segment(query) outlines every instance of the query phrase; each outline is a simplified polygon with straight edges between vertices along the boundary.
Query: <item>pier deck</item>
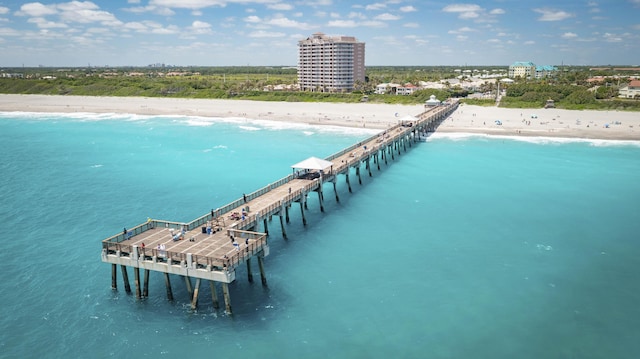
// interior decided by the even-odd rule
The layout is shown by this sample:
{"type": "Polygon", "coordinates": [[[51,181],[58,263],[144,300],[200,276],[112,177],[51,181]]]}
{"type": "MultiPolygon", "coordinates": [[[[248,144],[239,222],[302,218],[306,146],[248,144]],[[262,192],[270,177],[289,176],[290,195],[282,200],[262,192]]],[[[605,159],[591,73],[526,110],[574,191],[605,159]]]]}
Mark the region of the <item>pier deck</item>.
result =
{"type": "MultiPolygon", "coordinates": [[[[190,276],[199,279],[211,280],[212,290],[216,281],[222,283],[228,312],[230,312],[227,284],[235,280],[235,268],[246,262],[250,272],[250,258],[258,257],[263,284],[267,284],[263,267],[263,258],[269,254],[267,220],[274,216],[279,216],[282,231],[286,238],[284,222],[289,222],[289,209],[293,203],[299,203],[304,225],[306,224],[305,211],[308,194],[316,191],[323,212],[323,184],[333,182],[336,200],[340,200],[335,186],[338,175],[344,175],[351,191],[350,176],[351,168],[355,168],[356,175],[360,181],[360,171],[363,163],[371,176],[371,167],[375,164],[380,168],[380,161],[401,153],[401,147],[405,150],[428,131],[432,130],[458,106],[456,101],[444,105],[427,109],[410,123],[399,123],[378,134],[351,146],[327,158],[332,164],[324,169],[298,169],[292,174],[196,219],[188,223],[183,223],[152,219],[131,229],[125,229],[120,233],[102,241],[102,261],[112,264],[112,287],[116,289],[116,266],[121,264],[127,289],[128,281],[125,267],[133,267],[136,275],[136,291],[140,297],[138,269],[146,270],[145,291],[149,270],[184,276],[190,288],[190,276]],[[212,228],[212,234],[204,232],[209,221],[212,228]]],[[[198,300],[196,289],[193,301],[198,300]]]]}

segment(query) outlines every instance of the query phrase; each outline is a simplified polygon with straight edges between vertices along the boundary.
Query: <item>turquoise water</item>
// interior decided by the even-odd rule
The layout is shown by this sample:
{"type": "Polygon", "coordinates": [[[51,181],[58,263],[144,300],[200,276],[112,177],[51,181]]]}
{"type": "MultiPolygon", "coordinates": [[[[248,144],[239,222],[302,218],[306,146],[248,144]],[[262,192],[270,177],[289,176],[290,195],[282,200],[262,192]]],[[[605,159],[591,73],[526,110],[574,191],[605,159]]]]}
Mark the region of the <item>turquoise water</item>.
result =
{"type": "Polygon", "coordinates": [[[340,202],[336,202],[330,184],[325,189],[325,213],[321,213],[316,196],[310,197],[307,227],[302,225],[299,211],[294,206],[285,241],[275,220],[270,225],[271,254],[265,260],[269,287],[248,283],[244,267],[231,287],[232,317],[211,307],[209,286],[202,286],[198,311],[191,311],[183,280],[172,278],[175,302],[167,302],[163,276],[152,273],[149,298],[139,301],[122,289],[111,291],[111,266],[100,261],[100,240],[152,217],[185,222],[291,173],[290,165],[311,156],[325,157],[368,136],[372,132],[238,120],[216,121],[198,118],[118,116],[81,114],[73,116],[0,113],[0,204],[0,220],[5,233],[0,259],[3,268],[0,314],[0,358],[123,357],[309,358],[632,358],[640,351],[640,281],[636,280],[640,261],[640,145],[605,142],[549,142],[538,138],[525,141],[501,138],[434,136],[363,178],[363,186],[352,180],[352,194],[341,176],[338,188],[340,202]]]}

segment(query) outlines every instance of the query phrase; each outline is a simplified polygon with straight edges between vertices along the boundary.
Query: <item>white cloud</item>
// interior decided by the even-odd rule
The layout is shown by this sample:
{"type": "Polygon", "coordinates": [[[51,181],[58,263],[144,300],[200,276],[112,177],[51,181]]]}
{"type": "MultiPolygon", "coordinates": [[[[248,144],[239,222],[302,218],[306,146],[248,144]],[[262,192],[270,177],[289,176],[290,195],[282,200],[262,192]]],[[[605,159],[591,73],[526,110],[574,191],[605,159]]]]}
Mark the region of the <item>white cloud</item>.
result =
{"type": "Polygon", "coordinates": [[[622,42],[623,40],[621,36],[609,33],[605,33],[603,36],[605,41],[608,42],[613,42],[617,43],[618,42],[622,42]]]}
{"type": "Polygon", "coordinates": [[[415,7],[411,6],[404,6],[400,8],[401,13],[402,12],[414,12],[418,10],[415,7]]]}
{"type": "Polygon", "coordinates": [[[537,19],[540,21],[560,21],[575,16],[572,14],[564,11],[551,9],[547,8],[541,8],[532,10],[541,14],[541,17],[537,19]]]}
{"type": "Polygon", "coordinates": [[[6,14],[8,13],[10,9],[9,8],[0,6],[0,15],[6,14]]]}
{"type": "Polygon", "coordinates": [[[15,14],[22,16],[41,17],[49,15],[53,15],[57,13],[57,11],[53,5],[44,5],[38,2],[34,3],[30,3],[24,4],[19,8],[21,9],[15,14]]]}
{"type": "Polygon", "coordinates": [[[260,23],[261,21],[261,20],[258,16],[252,15],[245,18],[244,21],[250,23],[260,23]]]}
{"type": "Polygon", "coordinates": [[[45,18],[39,17],[33,17],[28,20],[29,23],[35,23],[37,27],[41,29],[52,28],[65,28],[69,27],[66,24],[62,23],[58,23],[46,20],[45,18]]]}
{"type": "Polygon", "coordinates": [[[0,36],[21,36],[21,33],[18,31],[10,28],[6,28],[0,28],[0,36]]]}
{"type": "Polygon", "coordinates": [[[149,12],[164,16],[170,16],[175,15],[174,11],[168,8],[164,7],[160,7],[149,5],[144,7],[139,7],[125,8],[122,10],[129,12],[136,13],[140,13],[149,12]]]}
{"type": "Polygon", "coordinates": [[[383,28],[388,26],[385,22],[373,20],[369,20],[371,21],[364,21],[359,24],[361,26],[366,27],[383,28]]]}
{"type": "Polygon", "coordinates": [[[376,3],[368,5],[365,8],[365,10],[381,10],[386,8],[386,4],[382,3],[376,3]]]}
{"type": "Polygon", "coordinates": [[[278,3],[276,4],[267,4],[267,8],[273,10],[281,11],[285,11],[292,10],[293,8],[293,6],[289,4],[283,3],[278,3]]]}
{"type": "Polygon", "coordinates": [[[357,12],[350,12],[347,17],[349,18],[366,19],[366,16],[364,14],[357,12]]]}
{"type": "Polygon", "coordinates": [[[374,19],[378,20],[387,21],[399,20],[401,17],[389,13],[385,13],[377,16],[374,19]]]}
{"type": "Polygon", "coordinates": [[[150,0],[148,5],[159,6],[157,7],[175,8],[198,9],[215,6],[224,7],[228,1],[220,0],[150,0]]]}
{"type": "Polygon", "coordinates": [[[147,26],[139,22],[129,22],[124,24],[124,29],[128,30],[132,30],[138,32],[146,32],[147,30],[147,26]]]}
{"type": "Polygon", "coordinates": [[[269,32],[261,30],[250,33],[248,36],[250,37],[257,38],[277,38],[286,36],[286,34],[278,32],[269,32]]]}
{"type": "Polygon", "coordinates": [[[294,20],[291,20],[285,17],[276,17],[265,22],[265,23],[270,25],[288,28],[290,28],[307,29],[311,27],[308,24],[299,22],[294,20]]]}
{"type": "Polygon", "coordinates": [[[131,30],[140,33],[151,34],[166,35],[170,35],[177,34],[181,33],[180,29],[174,25],[170,25],[166,27],[163,27],[162,24],[152,21],[145,20],[141,22],[133,22],[125,23],[122,27],[126,30],[131,30]]]}
{"type": "Polygon", "coordinates": [[[498,8],[494,9],[489,12],[491,15],[502,15],[506,13],[505,10],[498,8]]]}
{"type": "Polygon", "coordinates": [[[567,32],[560,36],[565,39],[573,39],[577,37],[578,35],[574,33],[570,32],[567,32]]]}
{"type": "Polygon", "coordinates": [[[457,13],[459,18],[464,19],[471,19],[478,18],[483,10],[479,5],[473,4],[454,4],[446,6],[441,10],[445,12],[457,13]]]}
{"type": "Polygon", "coordinates": [[[410,28],[418,28],[421,26],[417,23],[411,22],[412,23],[407,23],[403,24],[403,27],[410,28]]]}
{"type": "Polygon", "coordinates": [[[191,33],[197,35],[208,34],[212,33],[211,26],[210,24],[202,21],[197,21],[197,20],[192,23],[192,24],[189,29],[191,33]]]}
{"type": "Polygon", "coordinates": [[[477,12],[482,10],[482,9],[479,5],[473,4],[453,4],[451,5],[447,5],[444,9],[443,7],[442,11],[447,12],[461,13],[470,12],[477,12]]]}
{"type": "Polygon", "coordinates": [[[327,23],[327,26],[331,27],[335,27],[352,28],[357,27],[358,25],[355,21],[351,20],[332,20],[327,23]]]}
{"type": "Polygon", "coordinates": [[[473,29],[468,27],[463,27],[456,30],[451,30],[447,32],[450,34],[457,34],[467,32],[472,32],[477,31],[473,29]]]}

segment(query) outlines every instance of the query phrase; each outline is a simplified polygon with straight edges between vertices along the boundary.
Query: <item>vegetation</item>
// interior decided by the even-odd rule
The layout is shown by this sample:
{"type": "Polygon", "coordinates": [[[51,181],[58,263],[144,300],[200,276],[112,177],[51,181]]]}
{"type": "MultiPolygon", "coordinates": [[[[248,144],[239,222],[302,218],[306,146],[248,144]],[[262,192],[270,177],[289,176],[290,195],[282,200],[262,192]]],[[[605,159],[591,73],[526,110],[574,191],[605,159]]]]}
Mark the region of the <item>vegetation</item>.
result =
{"type": "MultiPolygon", "coordinates": [[[[297,69],[290,67],[241,67],[208,67],[168,68],[158,67],[136,68],[76,68],[66,69],[44,68],[0,68],[0,93],[101,96],[130,96],[258,100],[269,101],[310,102],[359,102],[364,100],[375,103],[412,104],[424,103],[432,94],[441,99],[452,97],[462,98],[465,103],[486,106],[495,106],[495,99],[467,99],[468,91],[458,85],[451,86],[449,80],[459,78],[461,74],[458,67],[409,67],[368,67],[366,82],[357,84],[353,93],[302,92],[293,90],[273,90],[277,86],[294,86],[297,81],[297,69]],[[417,84],[422,81],[443,81],[446,89],[423,89],[406,96],[380,95],[374,93],[376,85],[382,83],[417,84]]],[[[554,79],[536,80],[518,79],[516,83],[501,85],[501,89],[506,91],[500,102],[501,107],[540,108],[550,99],[554,100],[556,107],[570,109],[597,109],[640,110],[640,101],[617,98],[619,86],[629,80],[612,68],[594,69],[574,67],[562,70],[554,79]],[[602,82],[593,83],[586,80],[595,76],[604,76],[602,82]],[[605,79],[617,79],[615,83],[605,79]]],[[[495,83],[488,81],[475,90],[481,93],[494,93],[498,90],[495,83]]],[[[473,67],[484,73],[506,73],[506,67],[473,67]]]]}

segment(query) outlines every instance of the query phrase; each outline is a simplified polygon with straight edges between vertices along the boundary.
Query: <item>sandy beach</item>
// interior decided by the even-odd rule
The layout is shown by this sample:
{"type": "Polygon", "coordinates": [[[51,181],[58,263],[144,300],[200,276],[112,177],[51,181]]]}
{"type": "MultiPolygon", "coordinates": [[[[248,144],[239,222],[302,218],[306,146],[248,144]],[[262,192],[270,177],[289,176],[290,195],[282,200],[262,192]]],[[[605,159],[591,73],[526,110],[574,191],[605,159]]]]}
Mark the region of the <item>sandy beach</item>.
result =
{"type": "MultiPolygon", "coordinates": [[[[408,115],[416,116],[425,110],[422,105],[397,105],[362,103],[349,104],[343,103],[312,103],[227,100],[127,97],[54,96],[42,95],[0,95],[0,112],[20,111],[26,112],[75,113],[124,113],[144,115],[185,115],[189,116],[246,118],[250,119],[295,122],[317,125],[329,125],[377,129],[384,129],[408,115]]],[[[510,109],[465,105],[463,104],[438,127],[437,132],[486,134],[491,135],[553,137],[617,140],[640,140],[640,113],[615,111],[578,111],[555,109],[510,109]]]]}

